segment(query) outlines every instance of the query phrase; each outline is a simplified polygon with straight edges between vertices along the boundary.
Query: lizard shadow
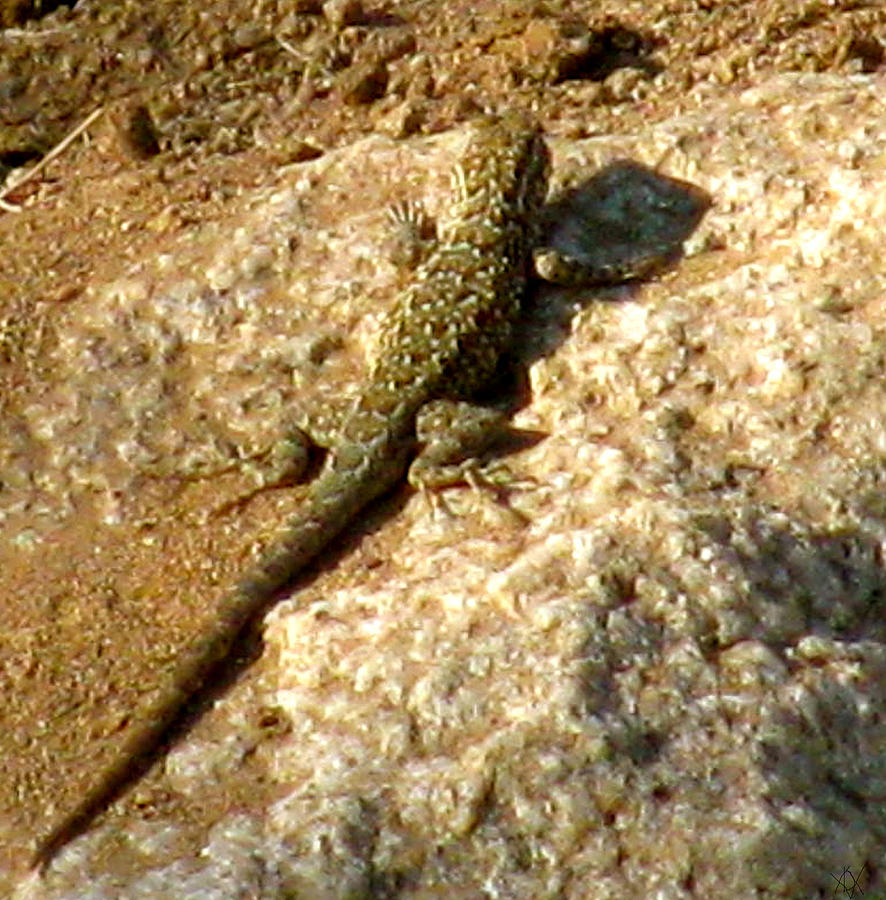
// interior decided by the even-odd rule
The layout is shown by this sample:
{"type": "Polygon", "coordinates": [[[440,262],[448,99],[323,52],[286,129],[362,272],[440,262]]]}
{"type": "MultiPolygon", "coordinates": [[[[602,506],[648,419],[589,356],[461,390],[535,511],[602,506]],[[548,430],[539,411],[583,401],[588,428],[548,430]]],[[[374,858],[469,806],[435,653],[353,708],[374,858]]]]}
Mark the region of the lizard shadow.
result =
{"type": "Polygon", "coordinates": [[[544,208],[541,225],[545,243],[564,254],[576,257],[592,274],[592,283],[644,279],[680,258],[683,244],[695,229],[713,201],[706,191],[688,182],[660,174],[654,169],[629,159],[617,159],[606,165],[591,177],[566,190],[544,208]]]}
{"type": "MultiPolygon", "coordinates": [[[[540,277],[533,280],[527,293],[511,356],[502,362],[513,373],[525,373],[532,361],[549,355],[568,338],[576,309],[592,302],[622,302],[633,297],[644,283],[676,266],[684,255],[683,244],[696,229],[712,203],[711,195],[695,184],[660,174],[654,169],[629,159],[616,159],[590,177],[567,189],[545,206],[542,216],[541,230],[543,245],[576,264],[575,278],[550,283],[540,277]]],[[[528,381],[519,388],[513,410],[529,402],[528,381]]]]}

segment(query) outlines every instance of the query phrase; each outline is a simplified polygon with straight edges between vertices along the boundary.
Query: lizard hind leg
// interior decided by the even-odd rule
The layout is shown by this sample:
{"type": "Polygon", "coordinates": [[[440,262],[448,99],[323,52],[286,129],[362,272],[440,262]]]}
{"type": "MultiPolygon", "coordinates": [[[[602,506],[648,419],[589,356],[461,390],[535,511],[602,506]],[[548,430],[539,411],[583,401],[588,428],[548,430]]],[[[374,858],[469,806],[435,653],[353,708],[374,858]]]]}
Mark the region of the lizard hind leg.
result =
{"type": "Polygon", "coordinates": [[[284,487],[304,481],[311,468],[311,452],[317,449],[328,451],[336,446],[342,425],[353,403],[351,397],[342,401],[331,403],[313,412],[299,415],[286,424],[282,436],[269,446],[253,463],[252,477],[256,483],[256,491],[284,487]]]}
{"type": "Polygon", "coordinates": [[[444,488],[466,483],[476,491],[490,488],[499,498],[500,486],[514,482],[503,462],[484,464],[483,457],[491,447],[512,433],[507,414],[494,408],[461,401],[438,399],[426,403],[419,411],[416,418],[416,434],[421,449],[408,470],[408,482],[426,498],[434,512],[444,506],[438,492],[444,488]]]}
{"type": "Polygon", "coordinates": [[[210,517],[221,515],[242,507],[259,494],[269,490],[286,487],[304,480],[309,467],[311,441],[301,430],[294,428],[287,431],[286,437],[278,440],[266,448],[242,460],[239,467],[253,482],[253,487],[213,507],[210,511],[210,517]]]}
{"type": "Polygon", "coordinates": [[[268,446],[244,459],[239,467],[252,479],[253,486],[241,494],[214,507],[211,514],[215,516],[241,507],[265,491],[281,489],[306,481],[313,470],[312,459],[315,449],[328,450],[336,445],[341,424],[352,401],[348,401],[347,406],[343,403],[331,404],[322,411],[312,415],[300,414],[287,423],[280,437],[268,446]]]}

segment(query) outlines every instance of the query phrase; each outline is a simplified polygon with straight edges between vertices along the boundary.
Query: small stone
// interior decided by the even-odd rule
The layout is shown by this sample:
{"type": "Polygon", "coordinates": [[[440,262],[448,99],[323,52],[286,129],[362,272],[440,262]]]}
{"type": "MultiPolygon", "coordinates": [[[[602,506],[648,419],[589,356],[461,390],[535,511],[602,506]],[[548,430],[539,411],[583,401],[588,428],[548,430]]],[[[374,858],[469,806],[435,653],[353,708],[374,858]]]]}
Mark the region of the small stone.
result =
{"type": "Polygon", "coordinates": [[[397,66],[393,72],[389,86],[389,92],[395,94],[412,98],[428,99],[434,96],[435,82],[432,66],[426,54],[419,54],[406,61],[403,65],[397,66]]]}
{"type": "Polygon", "coordinates": [[[246,51],[251,50],[268,40],[270,36],[265,28],[257,24],[246,24],[237,29],[233,35],[233,42],[236,48],[242,51],[246,51]]]}
{"type": "Polygon", "coordinates": [[[357,105],[369,103],[384,96],[388,82],[388,70],[386,65],[381,59],[372,59],[355,65],[343,73],[339,81],[340,94],[343,101],[350,105],[357,105]]]}
{"type": "Polygon", "coordinates": [[[618,69],[605,79],[604,86],[606,92],[611,99],[621,102],[637,100],[642,94],[647,82],[647,77],[646,73],[636,68],[627,67],[618,69]]]}
{"type": "Polygon", "coordinates": [[[309,161],[317,158],[323,155],[323,149],[310,141],[300,138],[293,138],[278,149],[277,157],[283,163],[300,163],[309,161]]]}
{"type": "Polygon", "coordinates": [[[322,11],[325,18],[335,30],[358,24],[365,20],[365,13],[360,0],[327,0],[322,6],[322,11]]]}
{"type": "Polygon", "coordinates": [[[159,143],[157,130],[150,112],[146,106],[139,104],[131,109],[123,133],[127,146],[135,155],[145,159],[158,154],[161,148],[159,143]]]}
{"type": "Polygon", "coordinates": [[[414,101],[407,99],[386,113],[376,124],[377,130],[397,140],[403,139],[416,133],[427,118],[425,106],[414,101]]]}

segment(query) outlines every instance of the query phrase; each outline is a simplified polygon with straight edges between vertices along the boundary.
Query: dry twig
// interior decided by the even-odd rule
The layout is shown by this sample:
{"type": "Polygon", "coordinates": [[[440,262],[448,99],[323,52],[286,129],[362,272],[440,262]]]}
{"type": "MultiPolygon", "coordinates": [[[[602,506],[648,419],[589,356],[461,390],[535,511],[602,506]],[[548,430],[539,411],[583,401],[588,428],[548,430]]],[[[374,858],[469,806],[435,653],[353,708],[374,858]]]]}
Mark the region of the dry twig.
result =
{"type": "Polygon", "coordinates": [[[8,211],[21,211],[21,207],[6,202],[5,198],[16,189],[31,179],[46,167],[50,162],[61,154],[70,144],[94,122],[104,110],[102,106],[95,110],[54,147],[35,165],[20,177],[14,180],[11,184],[7,183],[0,192],[0,207],[8,211]]]}

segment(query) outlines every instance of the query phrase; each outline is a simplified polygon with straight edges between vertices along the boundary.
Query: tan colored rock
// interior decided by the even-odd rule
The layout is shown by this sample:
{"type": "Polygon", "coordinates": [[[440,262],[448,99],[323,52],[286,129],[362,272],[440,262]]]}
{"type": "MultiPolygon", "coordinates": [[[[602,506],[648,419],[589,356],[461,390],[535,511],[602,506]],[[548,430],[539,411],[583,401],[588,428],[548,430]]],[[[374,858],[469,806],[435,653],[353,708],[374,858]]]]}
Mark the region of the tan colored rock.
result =
{"type": "MultiPolygon", "coordinates": [[[[324,570],[302,583],[268,615],[263,663],[229,690],[163,762],[178,803],[165,812],[155,787],[143,787],[150,816],[119,812],[61,853],[40,896],[359,896],[384,887],[422,897],[458,884],[464,895],[543,896],[814,896],[844,869],[882,869],[885,670],[882,461],[886,439],[884,271],[883,85],[871,78],[785,75],[630,136],[553,143],[557,185],[583,182],[604,165],[624,156],[707,190],[715,202],[670,274],[643,285],[588,293],[542,288],[520,345],[529,367],[530,401],[514,422],[548,437],[507,459],[516,480],[532,480],[510,496],[516,516],[465,489],[445,493],[454,516],[434,516],[418,495],[383,508],[324,570]],[[243,773],[251,764],[274,788],[262,805],[244,801],[243,773]],[[218,804],[228,798],[212,829],[195,833],[186,812],[218,804]],[[112,846],[125,855],[126,877],[107,860],[112,846]],[[203,847],[198,860],[184,849],[190,839],[203,847]]],[[[120,493],[155,450],[175,464],[220,457],[237,436],[272,435],[308,382],[323,382],[332,399],[354,380],[396,276],[383,258],[384,207],[402,181],[434,207],[461,139],[456,132],[398,145],[377,137],[281,173],[278,186],[244,197],[223,223],[203,227],[72,307],[56,351],[68,385],[46,430],[54,439],[59,498],[87,487],[104,492],[110,517],[132,515],[120,493]]],[[[278,497],[262,516],[283,515],[288,501],[278,497]]]]}

